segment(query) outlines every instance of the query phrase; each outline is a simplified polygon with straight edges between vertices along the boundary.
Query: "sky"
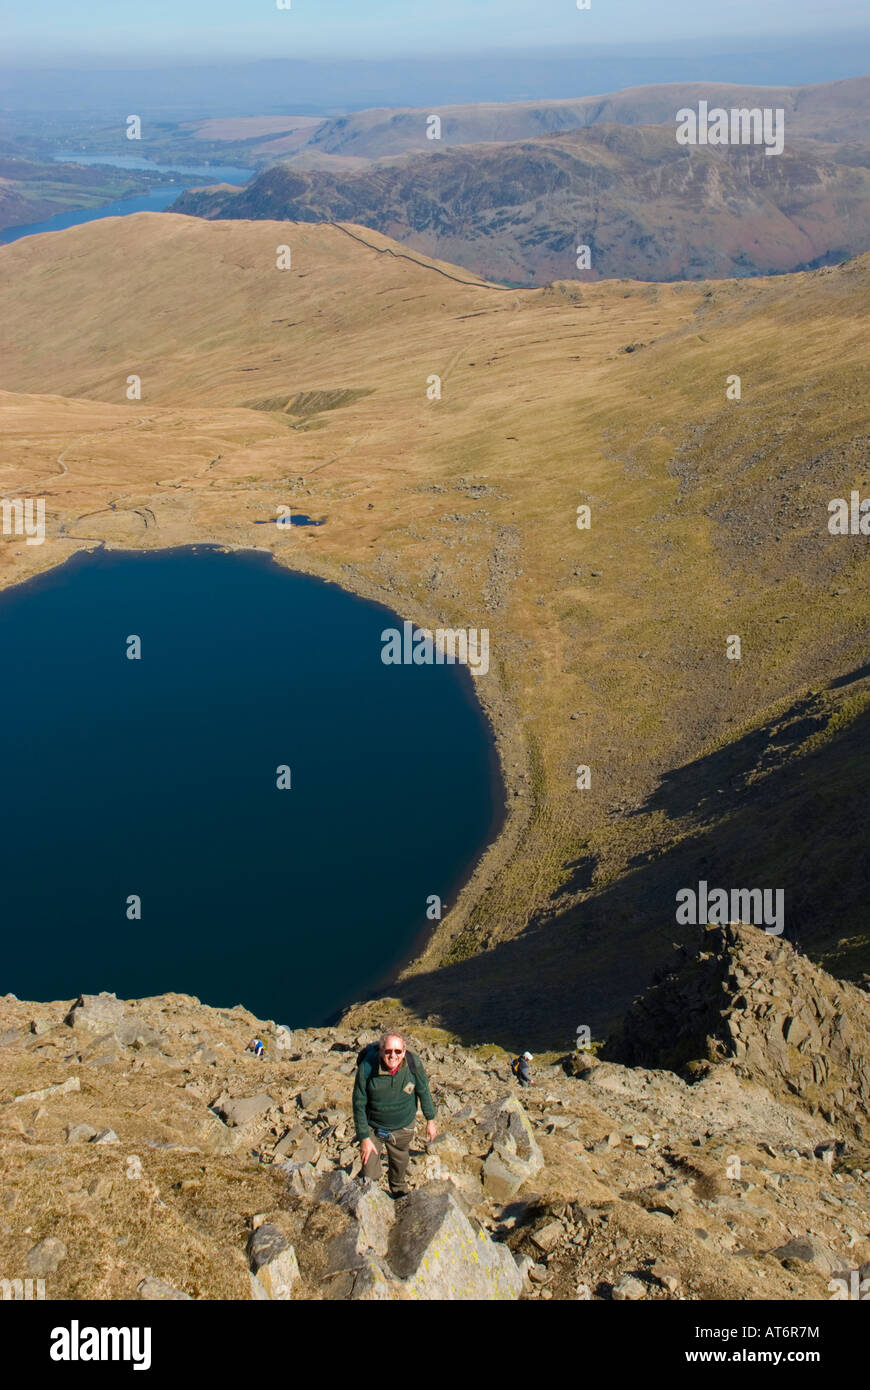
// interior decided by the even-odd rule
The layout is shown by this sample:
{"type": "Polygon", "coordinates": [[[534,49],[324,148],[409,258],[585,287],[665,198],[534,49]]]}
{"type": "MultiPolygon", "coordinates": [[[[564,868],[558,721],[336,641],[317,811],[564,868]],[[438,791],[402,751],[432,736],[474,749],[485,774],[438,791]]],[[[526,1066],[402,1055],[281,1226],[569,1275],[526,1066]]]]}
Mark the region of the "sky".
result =
{"type": "Polygon", "coordinates": [[[828,40],[845,31],[870,30],[869,0],[708,0],[590,0],[589,10],[578,10],[576,0],[37,0],[0,0],[0,28],[3,34],[3,66],[70,67],[78,65],[212,62],[270,58],[385,58],[407,56],[420,58],[506,49],[520,52],[563,45],[682,40],[781,35],[784,47],[792,36],[816,34],[828,40]]]}

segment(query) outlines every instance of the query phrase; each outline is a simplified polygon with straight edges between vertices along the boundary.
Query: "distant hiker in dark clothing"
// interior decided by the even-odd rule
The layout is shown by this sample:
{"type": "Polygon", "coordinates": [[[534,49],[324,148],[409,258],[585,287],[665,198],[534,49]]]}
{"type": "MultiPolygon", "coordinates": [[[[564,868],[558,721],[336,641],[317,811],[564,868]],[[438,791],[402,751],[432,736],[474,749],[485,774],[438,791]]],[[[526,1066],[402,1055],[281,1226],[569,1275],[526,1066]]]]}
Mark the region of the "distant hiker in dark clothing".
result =
{"type": "Polygon", "coordinates": [[[390,1192],[395,1198],[406,1194],[410,1144],[414,1131],[418,1102],[427,1121],[426,1138],[430,1143],[436,1137],[435,1110],[426,1075],[419,1057],[408,1049],[401,1034],[389,1032],[378,1043],[360,1051],[353,1093],[353,1114],[357,1137],[361,1144],[361,1157],[365,1178],[378,1182],[381,1172],[381,1159],[386,1148],[390,1192]]]}
{"type": "Polygon", "coordinates": [[[513,1075],[516,1078],[520,1085],[525,1087],[534,1085],[531,1076],[530,1064],[534,1058],[530,1052],[525,1051],[521,1057],[511,1059],[510,1067],[513,1075]]]}

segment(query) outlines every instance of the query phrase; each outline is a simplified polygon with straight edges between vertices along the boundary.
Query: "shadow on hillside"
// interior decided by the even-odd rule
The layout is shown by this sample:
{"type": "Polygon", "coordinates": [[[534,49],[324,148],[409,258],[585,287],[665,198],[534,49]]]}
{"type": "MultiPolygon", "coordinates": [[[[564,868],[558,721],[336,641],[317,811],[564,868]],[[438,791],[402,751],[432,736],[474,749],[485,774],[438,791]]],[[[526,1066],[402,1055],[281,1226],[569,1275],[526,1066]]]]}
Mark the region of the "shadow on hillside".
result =
{"type": "MultiPolygon", "coordinates": [[[[597,1039],[614,1029],[633,998],[650,984],[655,968],[669,960],[673,943],[695,943],[704,929],[675,923],[675,894],[705,878],[711,888],[782,888],[785,892],[786,935],[815,957],[843,938],[866,932],[870,858],[864,829],[870,808],[870,709],[802,759],[791,758],[798,740],[827,722],[811,699],[793,707],[777,723],[743,737],[730,746],[668,774],[637,816],[663,809],[672,820],[692,816],[688,826],[679,827],[680,840],[634,862],[617,881],[577,903],[530,924],[521,935],[461,963],[399,981],[386,990],[422,1016],[436,1017],[465,1042],[493,1041],[513,1049],[569,1049],[579,1025],[588,1024],[597,1039]],[[752,783],[747,779],[762,766],[767,775],[752,783]]],[[[585,871],[586,859],[570,866],[585,871]]]]}
{"type": "Polygon", "coordinates": [[[551,894],[551,900],[556,901],[564,897],[583,891],[587,891],[592,888],[598,860],[592,855],[585,855],[565,865],[565,869],[570,871],[569,875],[559,888],[551,894]]]}
{"type": "Polygon", "coordinates": [[[699,819],[718,818],[739,799],[751,794],[750,779],[783,762],[800,743],[826,726],[830,716],[819,696],[810,696],[794,704],[780,719],[749,732],[734,742],[665,775],[656,790],[643,806],[629,814],[639,817],[655,811],[663,811],[669,819],[679,820],[689,816],[699,819]]]}
{"type": "Polygon", "coordinates": [[[870,662],[866,662],[862,667],[857,668],[853,671],[837,678],[829,683],[828,689],[833,690],[839,689],[863,679],[870,675],[870,662]]]}

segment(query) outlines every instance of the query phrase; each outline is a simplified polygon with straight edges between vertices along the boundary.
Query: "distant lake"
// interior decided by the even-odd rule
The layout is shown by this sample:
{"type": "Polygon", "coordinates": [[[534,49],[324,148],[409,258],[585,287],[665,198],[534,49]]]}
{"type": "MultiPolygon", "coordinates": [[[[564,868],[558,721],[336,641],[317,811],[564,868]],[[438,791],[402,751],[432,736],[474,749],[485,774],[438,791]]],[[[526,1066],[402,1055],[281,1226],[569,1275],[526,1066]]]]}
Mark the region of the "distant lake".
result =
{"type": "Polygon", "coordinates": [[[264,553],[190,547],[150,553],[103,551],[79,554],[45,575],[0,593],[0,753],[4,775],[0,835],[3,894],[3,988],[27,999],[64,999],[105,989],[127,998],[179,990],[221,1007],[237,1004],[292,1027],[322,1024],[348,1003],[368,997],[408,957],[428,930],[427,897],[438,893],[449,905],[484,847],[500,827],[504,796],[490,730],[465,667],[383,665],[380,633],[402,621],[387,610],[319,580],[284,569],[264,553]],[[127,919],[129,895],[141,898],[141,920],[127,919]],[[127,659],[127,640],[141,638],[141,660],[127,659]],[[290,767],[290,789],[276,787],[280,766],[290,767]]]}
{"type": "Polygon", "coordinates": [[[158,173],[175,172],[203,177],[212,182],[245,183],[252,177],[254,169],[234,166],[163,164],[144,158],[125,155],[90,154],[70,152],[66,152],[53,155],[55,161],[77,163],[83,165],[107,165],[121,169],[151,171],[158,173]]]}
{"type": "Polygon", "coordinates": [[[0,244],[7,244],[27,236],[61,230],[73,226],[110,217],[129,215],[137,212],[165,210],[179,195],[182,188],[189,185],[176,183],[169,187],[152,189],[148,194],[115,201],[96,208],[63,213],[41,222],[10,227],[0,231],[0,244]]]}
{"type": "Polygon", "coordinates": [[[179,169],[128,156],[92,156],[56,155],[56,160],[86,164],[110,164],[119,168],[153,169],[156,175],[171,171],[184,175],[172,183],[155,186],[146,194],[113,201],[95,208],[70,211],[36,223],[18,225],[0,230],[0,246],[28,236],[65,229],[69,227],[109,217],[128,215],[145,211],[162,211],[169,207],[185,188],[220,182],[244,184],[252,175],[254,170],[222,166],[179,169]]]}

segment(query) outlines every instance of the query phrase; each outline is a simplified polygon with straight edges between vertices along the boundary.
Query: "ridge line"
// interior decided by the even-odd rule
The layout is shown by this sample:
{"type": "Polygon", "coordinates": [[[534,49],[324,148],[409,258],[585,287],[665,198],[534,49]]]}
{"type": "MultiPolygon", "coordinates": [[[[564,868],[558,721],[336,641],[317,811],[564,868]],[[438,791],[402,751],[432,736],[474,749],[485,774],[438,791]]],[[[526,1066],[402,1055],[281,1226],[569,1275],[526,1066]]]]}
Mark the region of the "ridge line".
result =
{"type": "Polygon", "coordinates": [[[336,221],[329,219],[326,224],[334,227],[370,249],[374,250],[379,254],[388,254],[397,259],[406,259],[422,268],[429,269],[459,284],[471,287],[487,289],[504,292],[517,292],[512,287],[493,284],[485,282],[471,282],[462,280],[441,269],[434,265],[428,264],[407,253],[395,251],[388,247],[380,248],[374,245],[336,221]]]}

